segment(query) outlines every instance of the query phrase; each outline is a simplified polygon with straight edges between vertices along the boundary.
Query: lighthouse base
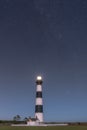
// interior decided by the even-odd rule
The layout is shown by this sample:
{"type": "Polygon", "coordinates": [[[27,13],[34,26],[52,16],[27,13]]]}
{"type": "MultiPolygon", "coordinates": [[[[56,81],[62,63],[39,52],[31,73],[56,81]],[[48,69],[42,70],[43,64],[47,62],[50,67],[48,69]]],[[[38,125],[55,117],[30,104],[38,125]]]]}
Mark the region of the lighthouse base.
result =
{"type": "Polygon", "coordinates": [[[38,119],[41,124],[43,121],[43,113],[35,113],[35,118],[37,118],[37,121],[38,119]]]}

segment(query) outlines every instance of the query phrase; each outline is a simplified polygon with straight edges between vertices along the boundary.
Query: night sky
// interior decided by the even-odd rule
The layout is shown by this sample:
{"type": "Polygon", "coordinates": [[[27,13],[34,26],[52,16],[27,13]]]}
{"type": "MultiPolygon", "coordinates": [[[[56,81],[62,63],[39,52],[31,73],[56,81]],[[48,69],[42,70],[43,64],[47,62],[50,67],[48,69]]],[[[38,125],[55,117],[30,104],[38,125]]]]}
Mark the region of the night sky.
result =
{"type": "Polygon", "coordinates": [[[43,91],[44,113],[44,121],[87,121],[87,0],[0,0],[0,119],[13,119],[14,116],[18,114],[23,118],[25,117],[34,116],[35,106],[35,102],[36,86],[35,82],[37,74],[43,76],[43,91]]]}

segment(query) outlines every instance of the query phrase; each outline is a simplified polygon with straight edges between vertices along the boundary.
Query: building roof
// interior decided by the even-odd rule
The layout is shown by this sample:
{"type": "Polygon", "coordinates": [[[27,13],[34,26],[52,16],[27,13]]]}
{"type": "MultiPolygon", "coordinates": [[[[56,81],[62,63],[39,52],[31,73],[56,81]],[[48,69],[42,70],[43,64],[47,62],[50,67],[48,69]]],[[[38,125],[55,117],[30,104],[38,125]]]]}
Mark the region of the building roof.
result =
{"type": "Polygon", "coordinates": [[[29,117],[29,120],[32,121],[37,121],[38,120],[37,116],[36,118],[29,117]]]}

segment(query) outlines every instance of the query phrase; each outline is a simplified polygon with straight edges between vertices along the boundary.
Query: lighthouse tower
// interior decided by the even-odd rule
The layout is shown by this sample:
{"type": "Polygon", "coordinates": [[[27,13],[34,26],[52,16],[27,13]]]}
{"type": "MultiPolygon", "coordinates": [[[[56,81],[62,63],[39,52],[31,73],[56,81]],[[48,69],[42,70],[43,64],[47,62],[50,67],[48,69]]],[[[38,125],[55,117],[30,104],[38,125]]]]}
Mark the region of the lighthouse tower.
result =
{"type": "Polygon", "coordinates": [[[42,121],[43,123],[43,106],[42,93],[42,82],[43,84],[42,77],[41,76],[37,76],[36,83],[36,98],[35,111],[35,118],[37,118],[41,124],[42,121]]]}

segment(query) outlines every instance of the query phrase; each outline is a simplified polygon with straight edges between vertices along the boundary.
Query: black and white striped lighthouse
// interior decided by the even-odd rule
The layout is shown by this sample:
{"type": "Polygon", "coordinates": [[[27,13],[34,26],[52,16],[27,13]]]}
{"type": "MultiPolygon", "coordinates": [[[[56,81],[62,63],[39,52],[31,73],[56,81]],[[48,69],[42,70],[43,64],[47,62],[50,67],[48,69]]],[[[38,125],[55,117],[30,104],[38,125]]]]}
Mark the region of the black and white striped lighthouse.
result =
{"type": "Polygon", "coordinates": [[[35,118],[36,118],[40,121],[38,122],[43,122],[43,106],[42,93],[42,82],[43,84],[42,77],[41,76],[37,76],[36,83],[36,98],[35,111],[35,118]]]}

